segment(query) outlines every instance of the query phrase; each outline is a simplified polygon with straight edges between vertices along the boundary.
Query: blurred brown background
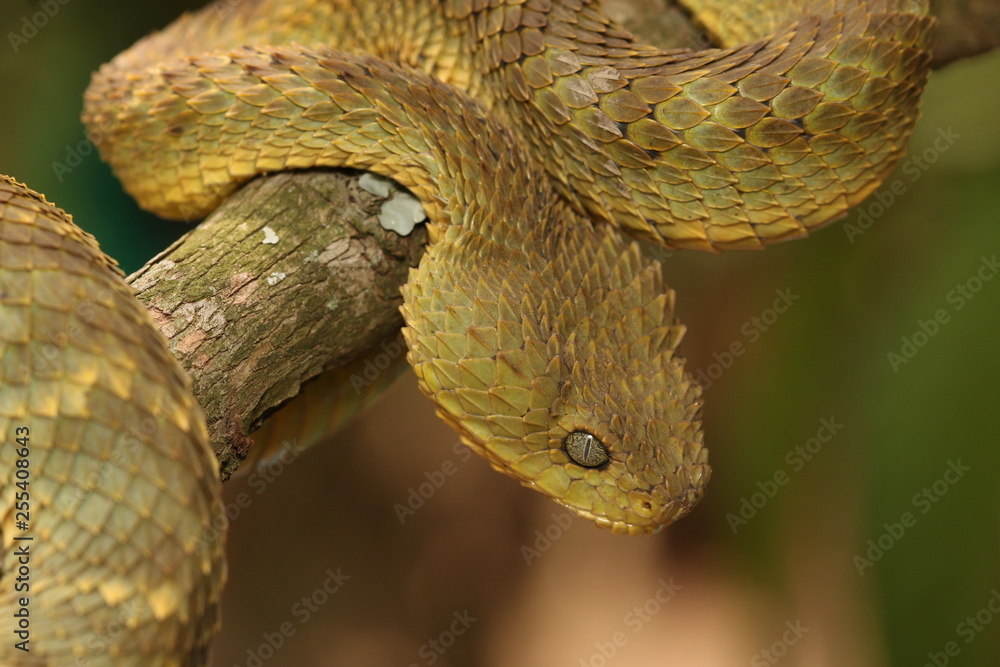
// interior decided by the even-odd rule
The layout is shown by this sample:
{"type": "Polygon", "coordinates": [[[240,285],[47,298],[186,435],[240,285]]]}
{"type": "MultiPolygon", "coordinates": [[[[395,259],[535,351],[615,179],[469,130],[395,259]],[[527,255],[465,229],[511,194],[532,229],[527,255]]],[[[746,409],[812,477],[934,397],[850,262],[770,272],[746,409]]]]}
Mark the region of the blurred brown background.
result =
{"type": "MultiPolygon", "coordinates": [[[[494,472],[459,446],[407,374],[363,420],[324,447],[225,487],[235,516],[229,541],[230,581],[214,665],[368,666],[653,666],[1000,665],[1000,598],[1000,492],[998,486],[1000,284],[989,261],[1000,252],[1000,123],[1000,54],[951,65],[933,75],[909,158],[882,192],[899,191],[883,213],[872,199],[850,217],[807,239],[755,253],[677,254],[664,261],[688,335],[682,347],[692,371],[712,378],[704,420],[715,474],[706,500],[688,518],[652,539],[626,539],[562,517],[558,507],[494,472]],[[413,490],[431,496],[401,523],[398,513],[413,490]],[[921,327],[942,308],[949,317],[930,337],[920,337],[921,327]],[[894,370],[887,355],[904,351],[905,336],[916,355],[894,370]],[[839,425],[832,438],[812,443],[825,421],[839,425]],[[784,313],[770,310],[781,293],[790,304],[784,313]],[[744,353],[725,358],[734,341],[744,353]],[[795,450],[813,445],[809,460],[795,450]]],[[[65,4],[6,0],[0,8],[0,172],[14,175],[74,214],[128,270],[133,270],[181,231],[139,212],[84,142],[79,103],[91,71],[146,33],[201,3],[68,0],[65,4]],[[25,44],[10,42],[44,3],[59,8],[25,44]]]]}

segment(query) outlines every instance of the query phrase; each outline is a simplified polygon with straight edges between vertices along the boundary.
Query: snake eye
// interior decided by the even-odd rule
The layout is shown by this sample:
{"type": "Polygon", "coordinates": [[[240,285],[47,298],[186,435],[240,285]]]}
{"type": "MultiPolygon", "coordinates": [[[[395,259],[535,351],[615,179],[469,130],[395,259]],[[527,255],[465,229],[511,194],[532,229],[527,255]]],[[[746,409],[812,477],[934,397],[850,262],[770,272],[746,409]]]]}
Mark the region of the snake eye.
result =
{"type": "Polygon", "coordinates": [[[592,468],[600,466],[608,462],[610,457],[605,447],[598,438],[589,433],[581,431],[575,431],[566,436],[563,442],[567,453],[574,462],[583,467],[592,468]]]}

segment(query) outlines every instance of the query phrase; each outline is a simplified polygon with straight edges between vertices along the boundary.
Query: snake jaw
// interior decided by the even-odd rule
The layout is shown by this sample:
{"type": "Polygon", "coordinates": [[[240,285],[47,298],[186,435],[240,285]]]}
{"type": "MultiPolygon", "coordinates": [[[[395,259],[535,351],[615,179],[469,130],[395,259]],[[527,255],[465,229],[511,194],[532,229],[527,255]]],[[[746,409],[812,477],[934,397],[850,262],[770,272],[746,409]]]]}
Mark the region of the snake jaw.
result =
{"type": "MultiPolygon", "coordinates": [[[[607,364],[585,364],[591,371],[586,373],[578,362],[563,387],[562,396],[554,403],[555,424],[549,432],[550,447],[557,449],[562,465],[548,470],[536,485],[556,501],[616,533],[651,534],[685,515],[701,499],[710,474],[706,450],[702,445],[700,388],[683,373],[681,360],[672,356],[672,348],[661,349],[647,364],[625,363],[635,352],[626,345],[614,352],[607,364]],[[601,466],[588,468],[576,462],[563,444],[572,433],[592,433],[608,452],[609,460],[601,466]]],[[[583,357],[591,361],[602,356],[589,345],[583,357]]],[[[567,350],[566,359],[575,356],[572,350],[567,350]]]]}
{"type": "MultiPolygon", "coordinates": [[[[698,463],[677,470],[653,488],[622,491],[636,483],[635,476],[629,474],[623,465],[612,462],[604,471],[591,470],[581,475],[581,467],[572,462],[561,449],[553,449],[543,456],[511,456],[514,448],[509,440],[494,438],[482,441],[464,429],[461,421],[439,411],[441,417],[460,432],[462,441],[475,452],[486,459],[494,469],[516,479],[524,486],[538,491],[571,512],[617,534],[634,535],[653,535],[689,513],[702,497],[711,473],[707,461],[707,450],[699,446],[698,463]],[[542,461],[542,471],[537,470],[542,461]]],[[[647,470],[647,477],[657,474],[647,470]]]]}
{"type": "MultiPolygon", "coordinates": [[[[602,527],[626,534],[652,534],[692,509],[710,476],[701,431],[699,391],[673,354],[683,329],[672,320],[672,298],[655,267],[611,230],[597,231],[591,218],[673,248],[744,249],[806,235],[863,201],[901,159],[928,71],[933,24],[926,0],[827,0],[755,3],[732,14],[730,0],[689,0],[721,48],[667,53],[632,42],[593,2],[408,2],[408,11],[386,13],[380,3],[258,1],[215,4],[136,45],[100,71],[87,93],[84,116],[92,140],[142,207],[179,220],[202,217],[240,184],[259,173],[316,166],[355,166],[391,176],[425,200],[434,244],[405,290],[408,357],[439,411],[490,464],[602,527]],[[330,42],[333,34],[344,53],[299,45],[330,42]],[[482,95],[479,104],[441,80],[482,95]]],[[[0,431],[22,447],[0,449],[0,464],[11,473],[18,449],[45,452],[36,469],[34,579],[41,582],[34,650],[47,665],[83,658],[104,664],[204,664],[218,616],[225,520],[202,416],[185,379],[147,316],[92,240],[37,194],[0,176],[0,431]],[[130,597],[146,611],[128,621],[128,639],[99,655],[81,642],[86,626],[98,633],[130,597]],[[43,345],[56,356],[37,369],[31,360],[43,345]],[[131,432],[149,420],[151,432],[131,432]]],[[[14,477],[0,491],[9,569],[14,477]]],[[[0,600],[4,616],[23,604],[8,592],[0,600]]]]}
{"type": "Polygon", "coordinates": [[[612,482],[606,482],[601,485],[593,486],[573,496],[552,494],[549,486],[536,482],[521,482],[526,486],[540,491],[562,506],[580,516],[594,522],[599,527],[608,529],[617,534],[640,535],[652,535],[684,516],[701,500],[711,469],[705,464],[697,464],[690,469],[691,486],[685,489],[675,498],[668,498],[664,489],[621,493],[619,486],[612,482]],[[609,494],[620,504],[609,503],[602,499],[609,494]],[[588,503],[592,509],[582,507],[580,503],[588,503]]]}

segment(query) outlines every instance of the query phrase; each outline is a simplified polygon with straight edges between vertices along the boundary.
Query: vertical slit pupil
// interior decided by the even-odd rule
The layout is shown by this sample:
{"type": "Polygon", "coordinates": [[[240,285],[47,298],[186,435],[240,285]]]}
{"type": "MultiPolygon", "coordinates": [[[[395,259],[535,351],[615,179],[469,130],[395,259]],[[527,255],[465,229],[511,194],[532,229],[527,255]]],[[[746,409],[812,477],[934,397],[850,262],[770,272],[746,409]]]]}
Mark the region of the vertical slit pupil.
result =
{"type": "Polygon", "coordinates": [[[565,450],[572,461],[581,466],[591,468],[597,467],[607,463],[610,458],[606,448],[600,440],[590,433],[583,431],[575,431],[566,436],[564,443],[565,450]]]}

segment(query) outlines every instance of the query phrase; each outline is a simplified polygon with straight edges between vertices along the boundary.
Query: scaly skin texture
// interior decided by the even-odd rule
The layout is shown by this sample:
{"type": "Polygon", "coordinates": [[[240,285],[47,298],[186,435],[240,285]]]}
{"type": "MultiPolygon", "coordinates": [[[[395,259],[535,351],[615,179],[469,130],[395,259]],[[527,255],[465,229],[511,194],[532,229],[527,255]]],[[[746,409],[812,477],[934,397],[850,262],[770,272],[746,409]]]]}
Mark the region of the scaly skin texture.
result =
{"type": "MultiPolygon", "coordinates": [[[[291,47],[242,48],[225,57],[197,58],[147,82],[152,89],[128,87],[121,92],[141,104],[154,94],[147,123],[166,129],[152,159],[164,158],[184,172],[186,135],[168,130],[189,117],[191,103],[214,112],[207,131],[237,141],[228,148],[234,153],[253,151],[260,161],[272,146],[280,146],[283,162],[302,156],[301,166],[320,164],[360,167],[395,177],[424,201],[437,238],[404,288],[404,313],[410,362],[441,415],[496,467],[600,524],[623,533],[651,532],[694,506],[708,477],[698,415],[700,391],[683,373],[673,353],[682,331],[672,320],[672,296],[663,284],[659,268],[612,228],[597,229],[556,195],[544,173],[512,133],[469,98],[425,74],[369,57],[291,47]],[[574,429],[597,435],[614,456],[610,464],[589,470],[572,463],[562,445],[562,439],[574,429]],[[241,119],[253,107],[246,99],[267,103],[277,114],[241,119]],[[295,97],[310,96],[307,106],[291,108],[273,84],[295,97]],[[233,136],[231,123],[249,131],[233,136]]],[[[210,169],[198,153],[201,174],[210,169]]],[[[122,138],[143,136],[130,130],[122,138]]]]}
{"type": "Polygon", "coordinates": [[[0,664],[60,667],[79,664],[133,666],[203,664],[219,619],[218,606],[225,569],[217,465],[208,443],[202,413],[189,389],[189,382],[141,304],[136,301],[114,263],[101,253],[95,241],[41,196],[9,178],[0,176],[0,432],[4,437],[0,452],[0,535],[4,541],[0,614],[13,623],[22,607],[29,611],[28,653],[17,649],[11,635],[0,646],[0,664]]]}
{"type": "MultiPolygon", "coordinates": [[[[343,0],[223,0],[138,43],[99,71],[87,93],[84,118],[103,155],[141,205],[166,217],[200,218],[246,180],[262,172],[318,166],[352,166],[391,176],[422,198],[430,218],[432,243],[403,290],[408,360],[440,415],[491,465],[600,525],[621,533],[650,534],[689,511],[701,496],[710,473],[700,431],[701,393],[674,352],[684,330],[672,316],[673,299],[656,262],[644,257],[623,231],[681,249],[749,248],[800,236],[840,215],[876,187],[901,157],[927,73],[931,21],[921,0],[856,0],[755,4],[741,21],[727,17],[728,3],[705,0],[688,5],[726,47],[700,52],[663,52],[636,42],[588,0],[413,0],[359,4],[343,0]]],[[[3,243],[21,244],[16,262],[3,245],[3,375],[4,462],[13,472],[13,428],[27,420],[38,439],[38,535],[65,547],[76,529],[94,536],[62,570],[39,574],[38,605],[54,610],[36,639],[57,665],[86,650],[79,633],[111,622],[124,599],[145,604],[130,636],[90,664],[140,664],[201,664],[216,620],[221,567],[213,525],[219,501],[198,410],[161,342],[90,240],[30,191],[4,180],[3,243]],[[57,364],[46,370],[19,371],[16,361],[73,320],[68,306],[85,297],[87,280],[114,286],[100,305],[106,318],[79,323],[88,334],[56,340],[57,364]],[[147,415],[158,426],[124,462],[115,462],[114,432],[133,432],[147,415]],[[57,498],[78,486],[86,504],[69,513],[57,498]],[[113,462],[89,482],[86,460],[113,462]]],[[[13,571],[12,474],[2,484],[5,575],[13,571]]]]}
{"type": "MultiPolygon", "coordinates": [[[[691,1],[690,7],[729,48],[666,52],[639,44],[600,11],[597,3],[580,0],[445,1],[405,0],[389,3],[259,0],[234,6],[214,5],[145,40],[103,69],[88,94],[87,122],[103,137],[102,151],[133,195],[148,208],[168,217],[199,217],[255,172],[314,165],[322,150],[225,150],[240,120],[206,133],[204,123],[194,146],[196,121],[231,108],[224,96],[210,94],[201,78],[185,80],[180,95],[193,100],[186,119],[162,105],[164,88],[176,83],[172,64],[183,54],[215,52],[219,58],[242,44],[325,43],[408,63],[467,90],[500,115],[534,149],[561,194],[589,216],[669,246],[707,250],[761,247],[765,243],[800,237],[838,217],[871,193],[899,160],[913,124],[928,69],[932,21],[922,0],[859,0],[732,4],[714,0],[691,1]],[[143,122],[150,111],[177,122],[191,143],[155,160],[137,161],[166,129],[161,122],[143,122]],[[122,78],[138,76],[144,93],[122,94],[122,78]],[[107,110],[127,115],[113,121],[107,110]],[[113,136],[124,129],[137,135],[113,136]]],[[[281,85],[241,101],[242,122],[273,100],[281,85]]],[[[295,124],[305,132],[323,123],[310,123],[306,113],[295,124]]],[[[299,107],[313,101],[286,97],[282,104],[299,107]]]]}

